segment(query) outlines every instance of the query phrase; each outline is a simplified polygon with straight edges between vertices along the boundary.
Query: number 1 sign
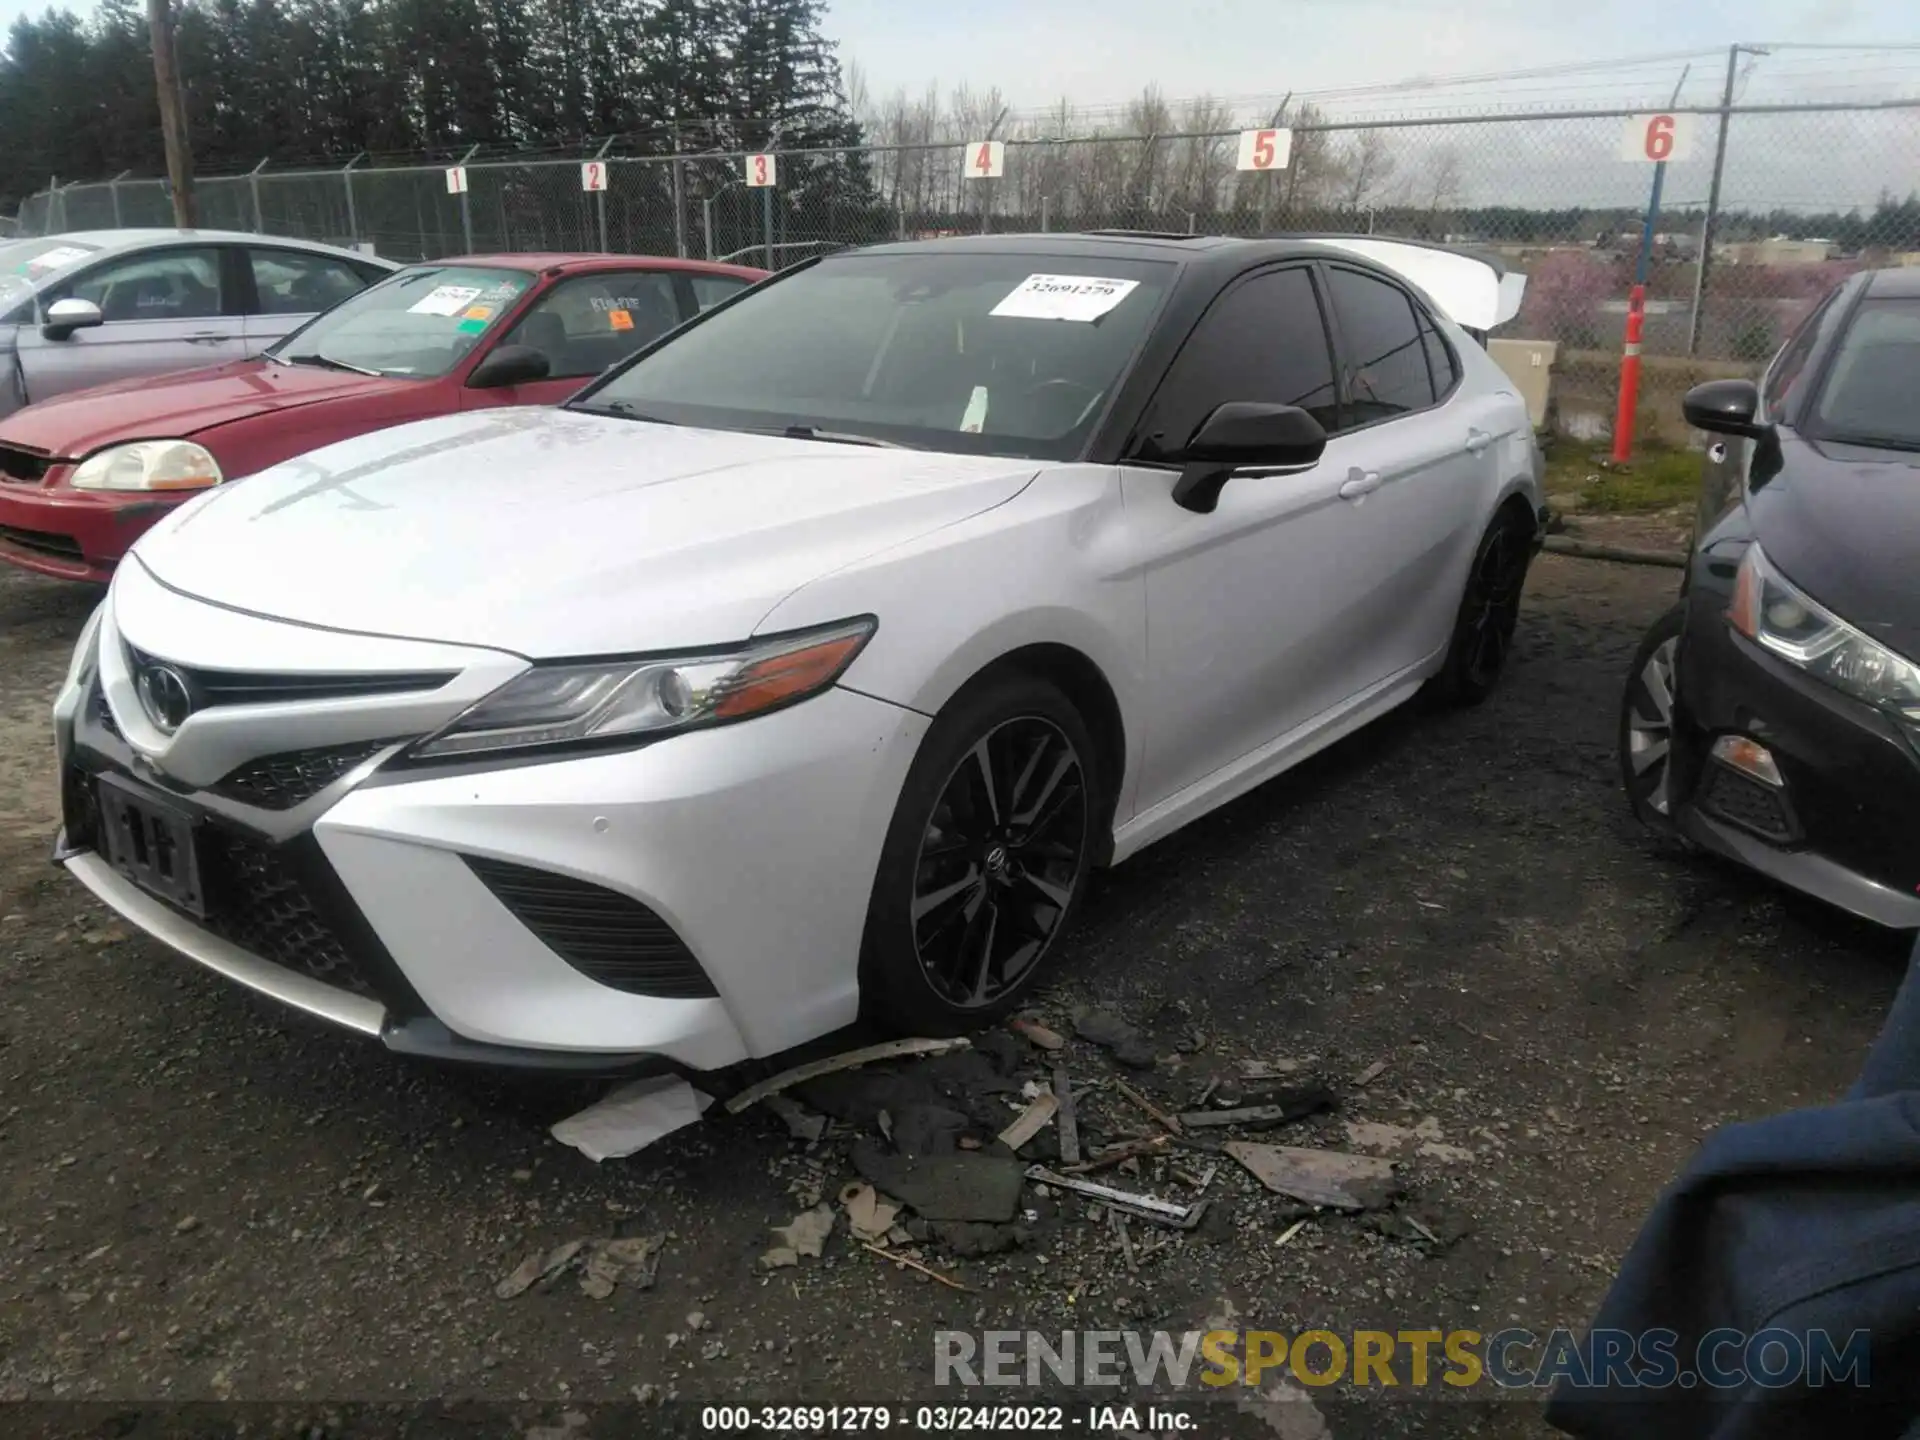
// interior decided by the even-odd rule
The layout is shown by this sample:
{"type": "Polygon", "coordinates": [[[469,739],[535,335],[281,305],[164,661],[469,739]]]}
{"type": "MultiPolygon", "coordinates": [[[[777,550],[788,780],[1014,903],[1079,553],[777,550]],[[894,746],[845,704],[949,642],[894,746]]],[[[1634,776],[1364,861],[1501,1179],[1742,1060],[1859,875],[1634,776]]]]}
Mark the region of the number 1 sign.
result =
{"type": "Polygon", "coordinates": [[[1631,162],[1676,162],[1688,159],[1692,150],[1694,116],[1689,114],[1661,113],[1635,116],[1630,119],[1622,136],[1620,159],[1631,162]]]}
{"type": "Polygon", "coordinates": [[[962,175],[971,179],[1000,178],[1004,171],[1004,143],[997,141],[969,142],[966,148],[962,175]]]}
{"type": "Polygon", "coordinates": [[[748,155],[745,159],[745,182],[748,187],[757,188],[776,186],[777,181],[776,156],[769,153],[748,155]]]}
{"type": "Polygon", "coordinates": [[[1291,131],[1285,127],[1240,131],[1236,168],[1240,170],[1262,171],[1286,169],[1289,163],[1291,146],[1291,131]]]}

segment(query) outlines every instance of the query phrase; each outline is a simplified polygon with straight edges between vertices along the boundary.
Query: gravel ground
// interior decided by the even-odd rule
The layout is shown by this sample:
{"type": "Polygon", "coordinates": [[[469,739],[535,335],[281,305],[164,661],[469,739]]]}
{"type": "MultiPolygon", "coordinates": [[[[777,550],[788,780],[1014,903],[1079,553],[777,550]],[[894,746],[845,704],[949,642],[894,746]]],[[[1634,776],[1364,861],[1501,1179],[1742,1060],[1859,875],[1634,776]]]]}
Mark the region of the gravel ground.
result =
{"type": "MultiPolygon", "coordinates": [[[[1674,573],[1546,557],[1537,563],[1514,666],[1498,696],[1470,713],[1402,712],[1102,878],[1037,1010],[1064,1030],[1073,1006],[1099,1002],[1141,1026],[1161,1063],[1130,1073],[1078,1038],[1057,1056],[1088,1085],[1082,1123],[1113,1138],[1153,1127],[1113,1082],[1175,1110],[1233,1061],[1300,1059],[1340,1092],[1339,1112],[1254,1139],[1357,1146],[1350,1121],[1420,1130],[1360,1134],[1401,1156],[1413,1206],[1436,1240],[1362,1218],[1297,1215],[1224,1160],[1206,1223],[1126,1263],[1116,1234],[1074,1202],[1034,1198],[1026,1248],[973,1259],[915,1239],[910,1248],[966,1292],[879,1260],[834,1233],[823,1257],[769,1273],[759,1265],[774,1226],[851,1178],[844,1142],[806,1149],[762,1110],[684,1131],[636,1157],[595,1165],[545,1133],[595,1091],[422,1068],[283,1014],[130,935],[45,860],[56,812],[46,711],[92,593],[0,573],[0,1363],[0,1400],[113,1402],[98,1409],[32,1411],[47,1433],[157,1434],[165,1402],[517,1402],[488,1416],[519,1434],[603,1434],[593,1401],[894,1401],[930,1394],[936,1329],[1196,1327],[1230,1303],[1250,1329],[1534,1328],[1584,1321],[1655,1193],[1711,1126],[1837,1095],[1847,1085],[1898,980],[1904,945],[1723,867],[1660,850],[1635,828],[1616,787],[1613,706],[1637,634],[1672,598],[1674,573]],[[528,1254],[575,1238],[667,1234],[655,1285],[591,1299],[571,1280],[501,1301],[493,1287],[528,1254]]],[[[1339,1401],[1319,1391],[1316,1417],[1287,1406],[1282,1435],[1542,1434],[1533,1405],[1339,1401]]],[[[328,1435],[399,1433],[400,1419],[315,1409],[328,1435]]],[[[1212,1396],[1191,1408],[1215,1434],[1246,1418],[1212,1396]]],[[[696,1428],[696,1412],[669,1406],[640,1429],[696,1428]]],[[[1150,1161],[1120,1185],[1181,1188],[1150,1161]]],[[[1141,1252],[1165,1233],[1133,1226],[1141,1252]]]]}

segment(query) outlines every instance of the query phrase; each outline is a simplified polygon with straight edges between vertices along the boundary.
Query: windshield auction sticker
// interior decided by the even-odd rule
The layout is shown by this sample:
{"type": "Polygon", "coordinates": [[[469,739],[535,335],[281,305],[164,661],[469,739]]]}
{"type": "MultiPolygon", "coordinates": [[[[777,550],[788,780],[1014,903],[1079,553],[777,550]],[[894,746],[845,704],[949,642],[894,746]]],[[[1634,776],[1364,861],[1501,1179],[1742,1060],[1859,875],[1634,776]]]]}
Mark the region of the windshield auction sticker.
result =
{"type": "Polygon", "coordinates": [[[1087,276],[1032,274],[992,309],[991,316],[1007,318],[1029,318],[1090,323],[1117,307],[1138,285],[1138,281],[1087,276]]]}
{"type": "Polygon", "coordinates": [[[451,317],[457,315],[482,293],[480,287],[474,286],[442,285],[435,288],[408,308],[410,313],[451,317]]]}

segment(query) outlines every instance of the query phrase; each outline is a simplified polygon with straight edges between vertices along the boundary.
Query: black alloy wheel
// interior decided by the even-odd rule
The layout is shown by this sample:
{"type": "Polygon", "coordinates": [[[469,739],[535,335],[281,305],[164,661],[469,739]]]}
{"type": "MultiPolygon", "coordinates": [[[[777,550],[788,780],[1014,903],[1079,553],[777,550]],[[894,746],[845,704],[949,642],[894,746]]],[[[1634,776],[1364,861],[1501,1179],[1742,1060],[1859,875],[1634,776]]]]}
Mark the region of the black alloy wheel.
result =
{"type": "Polygon", "coordinates": [[[1618,733],[1619,759],[1623,784],[1633,811],[1643,824],[1662,834],[1673,834],[1672,751],[1680,640],[1685,620],[1685,606],[1676,604],[1647,631],[1636,653],[1622,694],[1618,733]]]}
{"type": "Polygon", "coordinates": [[[1481,540],[1470,566],[1448,653],[1436,680],[1443,697],[1459,704],[1477,704],[1493,692],[1508,660],[1518,620],[1522,595],[1534,552],[1533,531],[1530,522],[1511,512],[1496,517],[1481,540]]]}

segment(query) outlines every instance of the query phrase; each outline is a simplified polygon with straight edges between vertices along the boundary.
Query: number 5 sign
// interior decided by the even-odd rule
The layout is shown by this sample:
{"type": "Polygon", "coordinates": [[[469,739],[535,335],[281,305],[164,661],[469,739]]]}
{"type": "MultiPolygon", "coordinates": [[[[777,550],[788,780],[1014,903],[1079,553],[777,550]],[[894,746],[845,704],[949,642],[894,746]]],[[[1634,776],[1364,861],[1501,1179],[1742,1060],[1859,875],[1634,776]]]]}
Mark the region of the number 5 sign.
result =
{"type": "Polygon", "coordinates": [[[969,142],[966,151],[966,159],[963,169],[963,176],[974,179],[999,178],[1004,174],[1004,143],[997,141],[969,142]]]}
{"type": "Polygon", "coordinates": [[[1236,167],[1240,170],[1265,171],[1286,169],[1289,163],[1291,146],[1291,130],[1286,128],[1240,131],[1236,167]]]}
{"type": "Polygon", "coordinates": [[[581,163],[581,189],[586,192],[601,192],[607,189],[608,176],[606,162],[595,160],[581,163]]]}
{"type": "Polygon", "coordinates": [[[758,188],[775,186],[777,182],[776,156],[769,153],[748,155],[745,159],[745,182],[749,187],[758,188]]]}
{"type": "Polygon", "coordinates": [[[1676,162],[1686,160],[1691,155],[1694,116],[1690,114],[1661,113],[1632,117],[1621,140],[1620,159],[1631,162],[1676,162]]]}

